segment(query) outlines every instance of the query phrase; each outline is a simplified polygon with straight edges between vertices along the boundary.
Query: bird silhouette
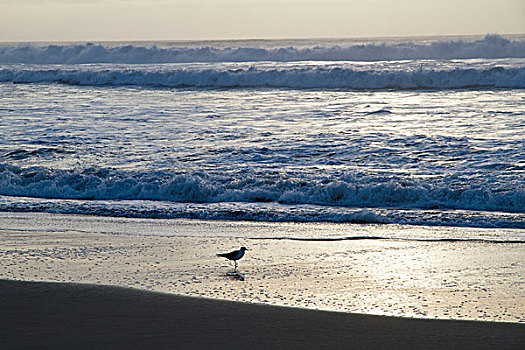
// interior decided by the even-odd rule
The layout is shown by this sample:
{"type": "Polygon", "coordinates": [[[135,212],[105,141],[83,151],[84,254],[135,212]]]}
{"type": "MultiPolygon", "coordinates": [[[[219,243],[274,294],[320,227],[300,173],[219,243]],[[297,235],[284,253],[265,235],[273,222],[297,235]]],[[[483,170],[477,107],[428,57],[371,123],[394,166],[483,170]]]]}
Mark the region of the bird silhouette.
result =
{"type": "Polygon", "coordinates": [[[238,250],[237,250],[227,253],[217,254],[217,256],[226,258],[235,262],[235,267],[234,272],[238,271],[237,270],[237,260],[241,259],[244,255],[246,250],[249,250],[245,247],[242,247],[238,250]]]}

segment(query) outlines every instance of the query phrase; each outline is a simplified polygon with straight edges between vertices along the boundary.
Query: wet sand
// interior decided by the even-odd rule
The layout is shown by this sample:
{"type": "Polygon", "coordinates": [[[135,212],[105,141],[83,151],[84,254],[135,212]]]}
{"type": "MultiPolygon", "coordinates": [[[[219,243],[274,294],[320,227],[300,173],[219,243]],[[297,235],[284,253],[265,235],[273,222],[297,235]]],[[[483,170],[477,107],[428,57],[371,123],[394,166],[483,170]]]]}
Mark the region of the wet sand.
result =
{"type": "Polygon", "coordinates": [[[238,349],[268,349],[275,348],[298,349],[344,348],[369,349],[521,349],[525,346],[525,326],[515,323],[427,320],[318,311],[178,296],[168,294],[147,292],[126,288],[77,284],[8,281],[0,279],[0,335],[3,349],[166,349],[170,348],[201,349],[219,348],[238,349]]]}
{"type": "MultiPolygon", "coordinates": [[[[158,221],[145,221],[90,217],[46,216],[55,226],[49,228],[40,214],[33,224],[21,231],[12,220],[0,232],[0,278],[16,280],[70,282],[121,286],[182,295],[324,310],[408,317],[497,321],[525,323],[525,291],[523,277],[525,273],[525,250],[522,243],[496,244],[477,242],[427,242],[383,240],[315,241],[269,240],[236,237],[235,230],[253,232],[260,229],[260,236],[278,234],[297,226],[280,224],[264,225],[235,222],[168,221],[161,225],[158,221]],[[242,282],[228,275],[234,265],[215,254],[226,252],[241,246],[251,249],[239,263],[239,270],[246,278],[242,282]],[[151,236],[146,234],[159,232],[164,235],[151,236]]],[[[32,219],[25,214],[15,218],[26,225],[32,219]]],[[[304,225],[305,230],[317,230],[323,225],[304,225]]],[[[359,229],[356,225],[347,229],[359,229]]],[[[366,226],[371,231],[375,226],[366,226]]]]}

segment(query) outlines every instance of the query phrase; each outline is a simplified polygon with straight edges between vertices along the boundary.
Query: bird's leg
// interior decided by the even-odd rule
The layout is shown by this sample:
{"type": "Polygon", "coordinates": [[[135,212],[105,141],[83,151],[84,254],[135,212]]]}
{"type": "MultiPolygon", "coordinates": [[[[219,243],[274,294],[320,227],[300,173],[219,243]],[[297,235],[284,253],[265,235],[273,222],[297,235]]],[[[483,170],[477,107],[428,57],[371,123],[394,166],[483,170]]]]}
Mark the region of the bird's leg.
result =
{"type": "Polygon", "coordinates": [[[234,272],[237,272],[237,262],[235,261],[234,260],[235,266],[234,272]]]}

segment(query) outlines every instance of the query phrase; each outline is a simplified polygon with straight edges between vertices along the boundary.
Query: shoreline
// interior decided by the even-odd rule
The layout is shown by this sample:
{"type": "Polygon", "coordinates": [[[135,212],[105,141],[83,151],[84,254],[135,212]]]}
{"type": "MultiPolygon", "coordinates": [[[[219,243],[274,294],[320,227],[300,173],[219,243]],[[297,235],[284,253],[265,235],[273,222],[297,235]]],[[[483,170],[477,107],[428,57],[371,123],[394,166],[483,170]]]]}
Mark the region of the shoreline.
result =
{"type": "Polygon", "coordinates": [[[0,280],[1,335],[5,349],[27,348],[79,349],[101,347],[109,349],[141,348],[148,347],[157,349],[174,347],[189,348],[217,348],[221,347],[258,349],[275,348],[374,348],[405,349],[409,348],[428,349],[518,349],[525,346],[525,326],[514,323],[446,320],[434,320],[354,314],[311,310],[173,295],[113,286],[102,286],[72,283],[27,282],[7,280],[0,280]]]}

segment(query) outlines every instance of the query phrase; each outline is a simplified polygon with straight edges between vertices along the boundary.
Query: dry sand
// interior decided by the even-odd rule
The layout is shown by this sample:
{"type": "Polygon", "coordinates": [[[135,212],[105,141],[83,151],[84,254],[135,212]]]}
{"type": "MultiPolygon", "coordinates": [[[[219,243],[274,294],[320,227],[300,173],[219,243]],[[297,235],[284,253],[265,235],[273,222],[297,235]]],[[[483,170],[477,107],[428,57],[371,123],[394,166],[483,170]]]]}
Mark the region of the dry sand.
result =
{"type": "Polygon", "coordinates": [[[0,335],[3,349],[221,349],[450,349],[523,349],[525,345],[525,326],[515,323],[426,320],[317,311],[187,297],[141,291],[118,287],[72,284],[21,282],[0,280],[0,335]]]}

